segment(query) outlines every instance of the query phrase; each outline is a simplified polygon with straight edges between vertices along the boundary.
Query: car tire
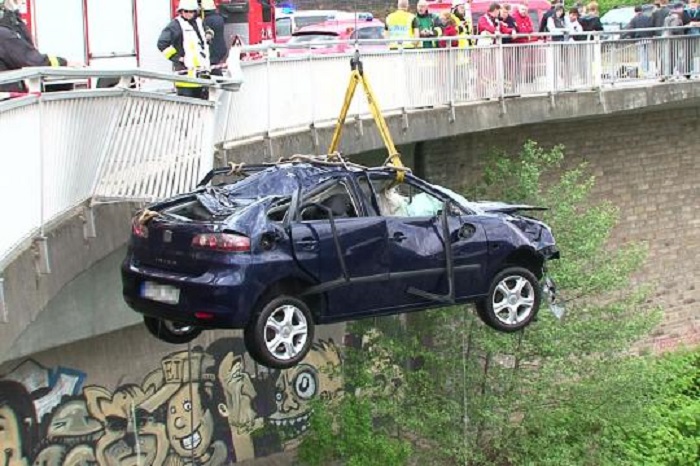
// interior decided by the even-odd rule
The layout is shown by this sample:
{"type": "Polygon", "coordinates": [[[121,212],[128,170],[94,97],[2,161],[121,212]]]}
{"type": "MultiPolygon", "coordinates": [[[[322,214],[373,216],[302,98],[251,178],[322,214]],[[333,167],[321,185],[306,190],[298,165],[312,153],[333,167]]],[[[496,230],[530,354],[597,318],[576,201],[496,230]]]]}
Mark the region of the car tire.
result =
{"type": "Polygon", "coordinates": [[[280,296],[266,303],[259,312],[255,315],[246,329],[244,339],[248,352],[258,363],[274,369],[286,369],[294,366],[304,359],[311,347],[314,335],[314,324],[312,314],[308,307],[302,300],[289,296],[280,296]]]}
{"type": "Polygon", "coordinates": [[[535,319],[540,307],[542,296],[541,288],[538,280],[532,272],[522,267],[508,267],[495,275],[490,285],[488,295],[482,300],[476,303],[477,314],[485,324],[501,332],[515,332],[526,327],[535,319]]]}
{"type": "Polygon", "coordinates": [[[193,340],[201,334],[202,329],[192,325],[187,325],[147,316],[144,316],[144,322],[146,327],[151,334],[163,342],[174,344],[182,344],[187,343],[193,340]]]}

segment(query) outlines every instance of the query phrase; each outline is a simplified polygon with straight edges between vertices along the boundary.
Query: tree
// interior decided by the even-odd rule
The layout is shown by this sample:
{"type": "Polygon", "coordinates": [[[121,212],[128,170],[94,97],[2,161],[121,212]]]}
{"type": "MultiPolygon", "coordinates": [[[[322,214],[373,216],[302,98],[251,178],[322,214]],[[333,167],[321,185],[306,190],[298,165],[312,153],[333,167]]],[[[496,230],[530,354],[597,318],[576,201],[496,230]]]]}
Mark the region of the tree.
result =
{"type": "MultiPolygon", "coordinates": [[[[563,259],[551,262],[550,271],[566,301],[567,315],[560,323],[543,308],[535,323],[518,334],[501,334],[483,325],[470,308],[462,306],[412,315],[408,326],[404,317],[393,317],[353,323],[352,332],[359,335],[380,331],[382,338],[373,338],[374,352],[349,353],[345,368],[346,381],[356,385],[345,396],[370,403],[374,418],[382,421],[372,424],[373,437],[412,443],[413,459],[434,463],[479,465],[486,464],[591,465],[612,464],[620,458],[610,436],[622,426],[643,425],[644,407],[652,393],[653,375],[648,358],[631,356],[630,349],[656,325],[660,314],[645,303],[645,289],[633,285],[630,278],[644,262],[645,248],[638,244],[610,246],[607,241],[619,215],[616,208],[608,202],[592,204],[589,197],[596,179],[586,174],[586,164],[561,172],[564,153],[562,146],[546,150],[529,141],[515,158],[497,152],[484,172],[483,181],[470,196],[551,206],[541,217],[553,228],[563,259]],[[392,396],[376,396],[378,375],[395,366],[403,367],[401,392],[392,396]],[[553,177],[555,172],[562,174],[545,189],[543,179],[553,177]],[[378,355],[391,363],[377,364],[377,358],[367,355],[378,355]]],[[[342,413],[331,415],[337,425],[344,425],[342,413]]]]}

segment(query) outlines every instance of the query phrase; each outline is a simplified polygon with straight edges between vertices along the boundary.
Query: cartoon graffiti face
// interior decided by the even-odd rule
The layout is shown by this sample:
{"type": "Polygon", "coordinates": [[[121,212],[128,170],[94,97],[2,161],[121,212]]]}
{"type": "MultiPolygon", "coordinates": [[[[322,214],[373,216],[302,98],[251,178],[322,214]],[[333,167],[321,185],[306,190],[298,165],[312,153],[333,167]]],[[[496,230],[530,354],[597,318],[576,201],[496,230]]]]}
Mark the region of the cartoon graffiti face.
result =
{"type": "Polygon", "coordinates": [[[19,426],[18,420],[13,410],[6,406],[0,408],[0,465],[5,466],[22,466],[26,465],[26,461],[22,458],[21,449],[21,430],[19,426]]]}
{"type": "Polygon", "coordinates": [[[200,459],[210,447],[212,441],[214,426],[214,420],[210,409],[203,406],[202,398],[199,393],[200,383],[194,383],[191,390],[188,385],[183,385],[170,399],[168,403],[167,426],[167,431],[171,446],[176,453],[183,457],[193,456],[200,459]]]}
{"type": "Polygon", "coordinates": [[[277,412],[270,416],[270,422],[295,436],[301,434],[307,429],[310,412],[310,403],[315,397],[330,400],[334,399],[342,393],[342,382],[340,376],[337,372],[341,362],[338,350],[334,345],[325,342],[314,346],[302,363],[290,369],[282,371],[276,383],[276,396],[277,412]]]}
{"type": "Polygon", "coordinates": [[[126,386],[121,388],[112,396],[104,389],[97,387],[86,387],[85,392],[89,413],[104,424],[104,435],[98,440],[96,448],[96,457],[99,464],[107,466],[161,466],[167,453],[167,438],[164,426],[156,421],[149,413],[138,407],[140,402],[146,398],[146,394],[137,386],[126,386]]]}
{"type": "Polygon", "coordinates": [[[218,405],[219,414],[227,419],[232,432],[239,434],[256,430],[259,418],[253,407],[253,401],[257,395],[256,391],[250,376],[243,368],[243,361],[240,356],[236,356],[232,353],[228,353],[222,361],[218,370],[218,380],[223,389],[226,402],[218,405]]]}
{"type": "Polygon", "coordinates": [[[91,441],[102,429],[101,423],[89,415],[86,404],[83,400],[74,400],[66,403],[58,408],[52,416],[48,429],[47,436],[50,441],[70,445],[74,445],[85,442],[91,441]]]}

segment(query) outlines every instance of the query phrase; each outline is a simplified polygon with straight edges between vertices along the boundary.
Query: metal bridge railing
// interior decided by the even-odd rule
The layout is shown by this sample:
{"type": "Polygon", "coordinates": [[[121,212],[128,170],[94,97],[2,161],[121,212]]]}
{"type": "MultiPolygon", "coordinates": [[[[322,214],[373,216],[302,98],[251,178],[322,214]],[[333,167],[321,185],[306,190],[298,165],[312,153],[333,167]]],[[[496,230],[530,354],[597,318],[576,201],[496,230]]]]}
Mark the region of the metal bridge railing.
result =
{"type": "MultiPolygon", "coordinates": [[[[390,51],[386,40],[362,41],[358,46],[362,53],[364,67],[384,112],[392,114],[428,107],[439,108],[509,97],[604,89],[618,84],[648,85],[655,80],[700,77],[700,36],[662,36],[641,40],[624,39],[602,40],[599,33],[590,40],[544,41],[515,44],[495,43],[491,45],[465,48],[409,49],[390,51]]],[[[318,44],[257,46],[240,49],[242,53],[254,52],[263,59],[241,62],[245,81],[240,92],[232,95],[231,114],[224,131],[224,147],[228,148],[281,133],[307,131],[311,128],[334,125],[342,102],[349,75],[349,58],[355,47],[354,43],[325,41],[318,44]]],[[[364,99],[355,99],[349,115],[367,119],[371,115],[364,99]]]]}
{"type": "MultiPolygon", "coordinates": [[[[333,46],[329,54],[308,43],[300,53],[279,53],[296,47],[279,45],[233,49],[228,70],[237,78],[216,82],[137,70],[100,71],[85,69],[38,68],[0,74],[0,85],[24,79],[34,94],[0,103],[0,136],[4,143],[0,161],[0,195],[7,220],[0,231],[0,271],[20,244],[43,237],[47,226],[86,201],[134,200],[151,201],[191,190],[200,176],[211,168],[215,144],[228,148],[285,132],[299,132],[334,124],[349,80],[349,58],[356,44],[326,41],[322,47],[333,46]],[[129,85],[158,81],[190,81],[211,87],[213,97],[207,102],[129,88],[129,85]],[[55,78],[121,78],[119,88],[40,94],[41,80],[55,78]],[[264,59],[238,62],[238,54],[252,51],[264,59]],[[344,53],[337,52],[343,43],[344,53]]],[[[358,45],[363,51],[364,68],[385,113],[400,113],[428,107],[448,109],[481,100],[584,90],[600,90],[624,83],[644,85],[671,78],[700,77],[700,36],[683,35],[636,40],[626,40],[542,41],[523,44],[495,44],[462,48],[408,49],[388,51],[388,41],[364,41],[358,45]]],[[[354,99],[349,116],[369,118],[369,109],[364,99],[354,99]]]]}
{"type": "Polygon", "coordinates": [[[85,69],[50,69],[38,68],[0,74],[0,85],[24,80],[33,92],[21,97],[0,102],[0,137],[4,141],[0,162],[0,192],[5,220],[0,231],[0,273],[16,254],[38,239],[40,245],[48,227],[79,206],[91,202],[119,200],[128,201],[151,201],[168,197],[192,189],[213,164],[214,142],[222,137],[223,126],[215,122],[230,112],[217,102],[228,102],[225,90],[237,90],[241,81],[215,82],[134,70],[100,71],[85,69]],[[169,82],[180,81],[196,82],[209,87],[214,95],[212,102],[123,88],[103,89],[48,93],[40,93],[41,81],[48,77],[77,78],[118,77],[127,87],[136,78],[169,82]]]}

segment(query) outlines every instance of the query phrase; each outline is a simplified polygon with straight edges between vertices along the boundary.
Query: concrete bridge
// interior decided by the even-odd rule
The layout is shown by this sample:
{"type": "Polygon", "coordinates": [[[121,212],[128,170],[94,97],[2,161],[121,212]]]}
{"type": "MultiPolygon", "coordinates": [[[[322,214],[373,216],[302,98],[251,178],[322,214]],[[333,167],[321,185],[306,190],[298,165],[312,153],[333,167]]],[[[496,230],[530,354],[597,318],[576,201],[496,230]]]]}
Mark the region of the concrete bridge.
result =
{"type": "MultiPolygon", "coordinates": [[[[349,76],[348,56],[306,56],[242,63],[242,74],[212,88],[211,101],[194,101],[139,89],[121,88],[35,95],[0,103],[0,136],[5,143],[0,164],[0,193],[5,217],[0,242],[0,377],[22,383],[0,385],[0,409],[5,391],[19,398],[33,395],[34,422],[46,425],[73,410],[87,414],[94,435],[79,451],[72,442],[45,441],[31,452],[32,458],[55,461],[79,455],[106,464],[134,430],[108,434],[104,423],[109,410],[132,424],[134,407],[166,406],[180,399],[182,386],[204,390],[204,379],[178,377],[172,390],[159,381],[175,363],[195,360],[225,388],[220,403],[202,400],[203,411],[211,411],[212,439],[206,453],[213,456],[228,448],[240,461],[293,447],[294,440],[251,436],[257,424],[303,426],[309,399],[294,386],[297,369],[274,374],[256,365],[245,354],[237,332],[205,332],[194,348],[170,346],[152,339],[140,325],[140,318],[122,303],[118,268],[130,230],[130,218],[139,205],[188,190],[215,164],[269,160],[294,153],[324,153],[349,76]],[[239,360],[244,366],[236,384],[228,384],[239,360]],[[253,399],[277,393],[265,402],[253,399]]],[[[613,244],[646,240],[651,254],[640,278],[655,285],[654,302],[665,307],[666,319],[648,344],[657,349],[700,342],[700,280],[694,261],[700,251],[700,156],[700,80],[659,81],[667,75],[662,52],[653,58],[656,71],[643,75],[619,71],[640,64],[638,49],[620,41],[561,44],[546,44],[372,54],[364,58],[365,68],[406,162],[418,175],[458,190],[478,178],[486,154],[495,148],[514,152],[529,138],[544,146],[565,144],[570,165],[586,160],[597,178],[594,197],[620,206],[621,222],[612,239],[613,244]],[[561,56],[583,65],[575,75],[561,74],[561,56]],[[531,58],[533,72],[518,74],[523,55],[531,58]]],[[[381,163],[381,141],[359,95],[345,129],[342,152],[361,163],[381,163]]],[[[318,390],[334,397],[342,387],[317,368],[340,364],[343,326],[324,328],[308,362],[314,369],[318,390]]],[[[33,70],[0,76],[0,83],[26,78],[33,90],[50,74],[73,77],[115,76],[140,84],[175,80],[170,76],[134,71],[115,72],[33,70]]],[[[143,452],[147,464],[162,464],[167,456],[185,456],[193,450],[167,443],[171,428],[162,412],[153,411],[143,436],[151,435],[152,451],[143,452]]],[[[700,68],[683,72],[700,79],[700,68]]],[[[189,443],[197,440],[191,425],[189,443]]]]}

